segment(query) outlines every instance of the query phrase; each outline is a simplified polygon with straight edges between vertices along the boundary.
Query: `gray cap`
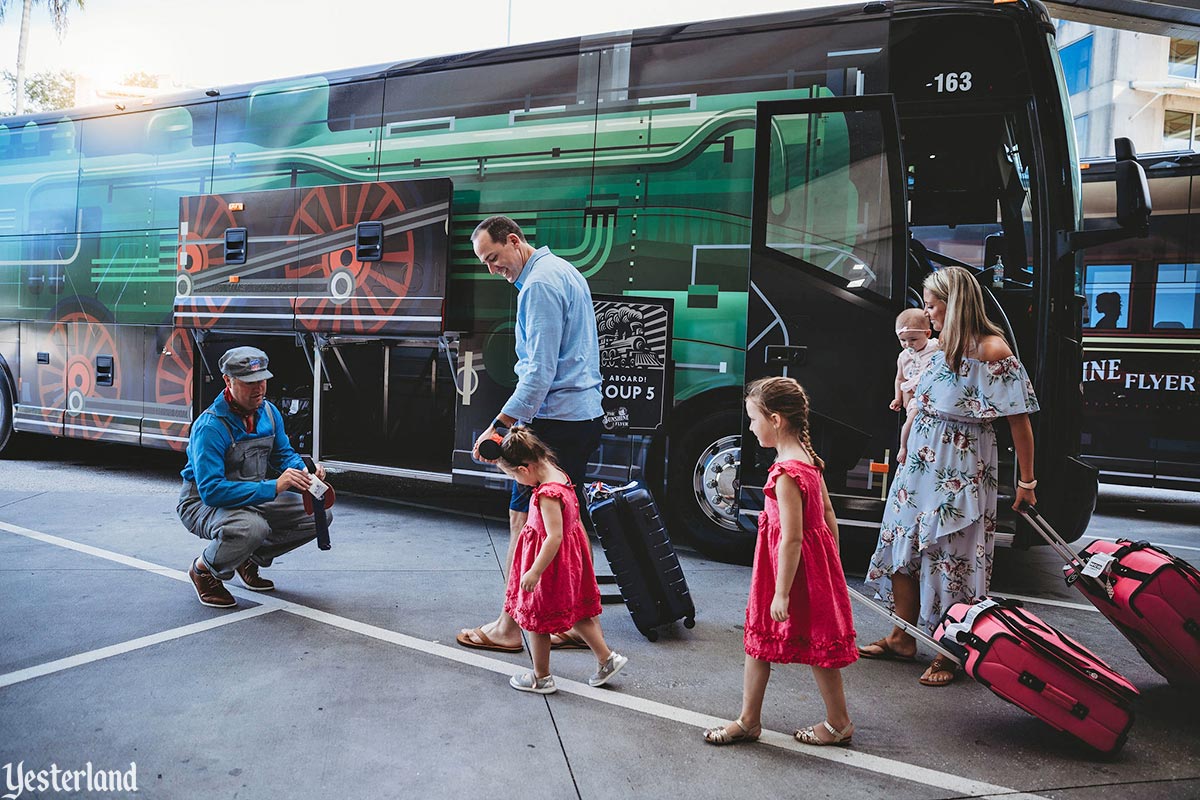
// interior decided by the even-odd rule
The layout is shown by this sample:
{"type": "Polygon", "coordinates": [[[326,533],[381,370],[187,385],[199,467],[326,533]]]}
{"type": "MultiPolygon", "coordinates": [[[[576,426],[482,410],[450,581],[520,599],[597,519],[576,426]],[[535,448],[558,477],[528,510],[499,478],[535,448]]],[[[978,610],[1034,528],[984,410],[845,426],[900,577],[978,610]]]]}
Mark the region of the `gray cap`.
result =
{"type": "Polygon", "coordinates": [[[219,368],[223,374],[245,382],[256,382],[269,379],[273,377],[272,373],[268,370],[269,360],[267,355],[259,349],[251,346],[239,346],[226,351],[219,360],[219,368]]]}

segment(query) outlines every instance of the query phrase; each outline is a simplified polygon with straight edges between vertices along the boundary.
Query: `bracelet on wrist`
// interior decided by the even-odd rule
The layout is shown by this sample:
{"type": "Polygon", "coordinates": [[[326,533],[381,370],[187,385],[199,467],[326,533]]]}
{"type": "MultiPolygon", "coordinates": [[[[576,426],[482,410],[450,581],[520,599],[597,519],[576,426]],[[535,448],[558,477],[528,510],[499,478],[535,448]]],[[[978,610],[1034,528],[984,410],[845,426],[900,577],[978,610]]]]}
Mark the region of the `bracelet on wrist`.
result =
{"type": "Polygon", "coordinates": [[[1030,481],[1019,480],[1018,479],[1017,483],[1018,488],[1028,490],[1035,490],[1039,482],[1035,479],[1030,481]]]}
{"type": "Polygon", "coordinates": [[[491,426],[493,429],[504,428],[508,428],[509,426],[505,424],[499,416],[498,416],[492,421],[491,426]]]}

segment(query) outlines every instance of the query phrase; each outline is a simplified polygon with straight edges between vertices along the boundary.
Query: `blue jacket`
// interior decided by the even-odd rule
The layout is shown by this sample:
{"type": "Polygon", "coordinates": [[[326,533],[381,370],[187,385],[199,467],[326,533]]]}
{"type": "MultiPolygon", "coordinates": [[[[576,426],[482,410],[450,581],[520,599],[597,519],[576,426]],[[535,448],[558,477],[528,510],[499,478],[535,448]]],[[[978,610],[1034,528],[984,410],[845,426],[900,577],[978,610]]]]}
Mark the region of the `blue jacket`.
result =
{"type": "Polygon", "coordinates": [[[225,456],[233,442],[273,436],[270,469],[280,474],[286,468],[305,469],[304,462],[290,445],[279,410],[267,400],[257,410],[255,434],[247,433],[241,418],[231,410],[222,392],[208,409],[213,413],[203,413],[192,423],[187,451],[189,461],[181,473],[184,480],[196,483],[202,503],[211,507],[232,508],[263,504],[276,498],[276,482],[273,478],[257,481],[230,481],[225,476],[225,456]]]}

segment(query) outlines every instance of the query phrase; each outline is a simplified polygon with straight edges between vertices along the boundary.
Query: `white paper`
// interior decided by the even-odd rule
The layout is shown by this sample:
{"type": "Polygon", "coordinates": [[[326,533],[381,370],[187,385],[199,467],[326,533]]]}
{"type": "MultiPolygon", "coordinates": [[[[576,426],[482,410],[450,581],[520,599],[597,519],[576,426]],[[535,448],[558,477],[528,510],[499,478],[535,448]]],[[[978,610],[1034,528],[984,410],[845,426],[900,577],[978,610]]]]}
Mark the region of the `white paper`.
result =
{"type": "Polygon", "coordinates": [[[322,499],[329,486],[314,475],[311,475],[311,482],[308,491],[316,499],[322,499]]]}

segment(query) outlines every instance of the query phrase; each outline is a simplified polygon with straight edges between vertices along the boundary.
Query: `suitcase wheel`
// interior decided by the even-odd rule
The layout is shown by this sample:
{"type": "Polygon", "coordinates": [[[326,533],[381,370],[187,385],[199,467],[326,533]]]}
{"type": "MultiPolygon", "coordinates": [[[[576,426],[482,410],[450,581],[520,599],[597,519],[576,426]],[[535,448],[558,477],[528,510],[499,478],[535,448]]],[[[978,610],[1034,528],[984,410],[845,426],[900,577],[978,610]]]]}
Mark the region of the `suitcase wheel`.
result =
{"type": "Polygon", "coordinates": [[[651,628],[651,629],[642,630],[643,635],[651,642],[656,642],[659,637],[659,632],[655,629],[651,628]]]}
{"type": "Polygon", "coordinates": [[[684,621],[684,627],[687,629],[693,629],[695,626],[695,619],[692,617],[687,617],[684,621]]]}

